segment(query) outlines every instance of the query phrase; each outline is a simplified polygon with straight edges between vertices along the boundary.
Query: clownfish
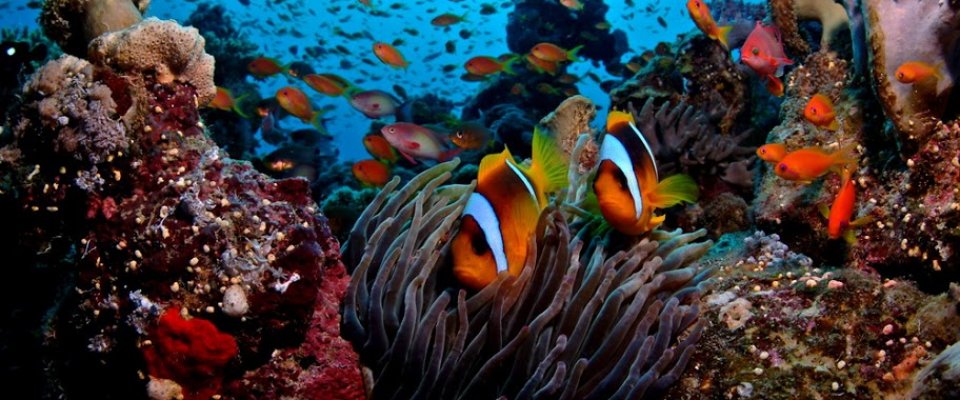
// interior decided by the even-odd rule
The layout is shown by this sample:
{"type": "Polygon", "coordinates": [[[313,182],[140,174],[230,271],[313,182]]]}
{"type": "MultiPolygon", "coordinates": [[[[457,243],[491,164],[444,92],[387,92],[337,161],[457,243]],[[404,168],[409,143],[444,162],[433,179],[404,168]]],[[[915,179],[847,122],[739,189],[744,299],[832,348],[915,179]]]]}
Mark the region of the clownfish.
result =
{"type": "Polygon", "coordinates": [[[697,184],[687,175],[674,175],[660,181],[657,167],[653,152],[643,135],[636,126],[632,115],[618,111],[614,111],[609,114],[606,127],[607,133],[604,137],[601,145],[598,168],[594,181],[593,186],[601,212],[606,221],[616,230],[626,235],[640,235],[653,229],[663,222],[665,216],[655,216],[655,210],[670,207],[683,202],[696,202],[699,190],[697,184]]]}
{"type": "Polygon", "coordinates": [[[535,130],[533,144],[533,159],[530,166],[526,167],[516,162],[508,149],[498,154],[489,154],[482,159],[479,167],[476,190],[470,195],[461,217],[460,229],[452,240],[453,273],[457,280],[465,286],[477,290],[481,289],[495,280],[499,273],[506,271],[511,275],[518,276],[522,270],[527,256],[529,240],[535,233],[540,215],[548,202],[547,193],[553,192],[567,185],[567,164],[564,156],[553,138],[535,130]]]}

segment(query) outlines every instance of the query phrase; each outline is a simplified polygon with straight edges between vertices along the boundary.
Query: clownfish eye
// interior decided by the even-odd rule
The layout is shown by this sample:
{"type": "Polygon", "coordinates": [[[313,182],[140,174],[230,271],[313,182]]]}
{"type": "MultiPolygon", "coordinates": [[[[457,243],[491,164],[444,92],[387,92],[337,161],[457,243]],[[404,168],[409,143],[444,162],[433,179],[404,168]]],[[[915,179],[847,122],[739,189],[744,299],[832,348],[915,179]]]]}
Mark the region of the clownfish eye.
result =
{"type": "Polygon", "coordinates": [[[751,51],[753,55],[759,55],[759,49],[755,47],[751,51]]]}
{"type": "Polygon", "coordinates": [[[484,254],[490,251],[490,247],[487,243],[485,236],[482,234],[472,234],[471,237],[471,246],[475,254],[480,255],[484,254]]]}

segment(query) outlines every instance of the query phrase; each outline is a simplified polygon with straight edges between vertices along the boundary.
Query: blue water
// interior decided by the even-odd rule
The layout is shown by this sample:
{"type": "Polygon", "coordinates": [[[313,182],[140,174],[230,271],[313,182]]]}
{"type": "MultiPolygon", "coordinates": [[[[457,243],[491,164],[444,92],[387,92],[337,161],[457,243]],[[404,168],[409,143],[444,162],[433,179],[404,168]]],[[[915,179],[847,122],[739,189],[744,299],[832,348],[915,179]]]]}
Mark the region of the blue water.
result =
{"type": "MultiPolygon", "coordinates": [[[[440,69],[447,64],[461,65],[476,54],[496,56],[508,52],[505,35],[508,14],[513,8],[511,1],[489,1],[498,9],[494,15],[481,15],[479,11],[484,2],[462,1],[374,1],[375,8],[387,14],[375,16],[357,0],[304,1],[250,0],[247,6],[236,0],[218,2],[226,7],[232,19],[250,41],[257,44],[263,55],[277,58],[284,62],[303,61],[311,64],[317,72],[334,72],[350,80],[365,79],[363,89],[380,89],[391,92],[394,84],[400,85],[412,96],[427,93],[437,93],[457,104],[462,104],[482,88],[483,83],[465,82],[459,79],[462,67],[445,76],[440,69]],[[361,58],[375,59],[371,50],[373,42],[367,39],[349,40],[334,33],[336,28],[352,33],[368,30],[372,37],[387,43],[401,37],[406,43],[397,47],[411,64],[406,70],[395,69],[383,64],[372,66],[362,63],[361,58]],[[353,57],[330,53],[318,59],[294,58],[288,50],[293,45],[302,48],[316,45],[321,38],[328,49],[340,45],[350,49],[353,57]],[[445,12],[467,15],[467,21],[445,30],[429,24],[432,18],[445,12]],[[457,41],[457,53],[444,53],[444,43],[449,40],[457,41]],[[354,69],[340,70],[341,57],[349,57],[354,69]],[[302,38],[276,32],[283,28],[301,33],[302,38]],[[462,29],[471,30],[472,37],[462,40],[457,33],[462,29]],[[437,51],[443,54],[428,62],[419,61],[437,51]],[[403,31],[412,27],[420,32],[417,37],[403,31]],[[394,3],[402,5],[398,11],[391,8],[394,3]],[[336,13],[327,12],[334,7],[340,7],[336,13]]],[[[661,41],[674,42],[676,35],[696,29],[687,13],[683,1],[629,1],[610,0],[607,19],[613,28],[626,31],[631,51],[623,55],[623,61],[651,48],[661,41]],[[656,17],[662,17],[667,26],[660,26],[656,17]]],[[[369,158],[360,141],[371,122],[340,98],[331,98],[315,93],[304,84],[286,76],[275,76],[259,83],[260,96],[271,97],[282,86],[296,84],[312,97],[315,106],[334,105],[334,109],[326,114],[328,127],[344,161],[369,158]]],[[[39,10],[27,8],[28,1],[0,2],[0,28],[22,27],[35,28],[39,10]]],[[[154,0],[146,15],[184,22],[199,2],[154,0]]],[[[591,79],[583,79],[578,84],[579,91],[601,107],[601,118],[608,103],[608,95],[591,79]]],[[[610,77],[601,67],[585,61],[572,65],[567,71],[579,76],[591,71],[605,79],[610,77]]],[[[284,129],[295,129],[301,123],[292,117],[282,120],[284,129]]],[[[270,149],[263,145],[258,150],[263,154],[270,149]]]]}

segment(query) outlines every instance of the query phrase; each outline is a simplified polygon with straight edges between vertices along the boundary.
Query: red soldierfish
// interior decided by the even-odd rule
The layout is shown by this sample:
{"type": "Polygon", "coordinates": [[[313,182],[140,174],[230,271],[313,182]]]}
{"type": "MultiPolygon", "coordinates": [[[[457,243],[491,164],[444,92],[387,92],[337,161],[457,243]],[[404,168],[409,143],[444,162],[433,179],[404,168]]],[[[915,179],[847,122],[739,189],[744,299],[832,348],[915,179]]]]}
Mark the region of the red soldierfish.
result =
{"type": "Polygon", "coordinates": [[[754,29],[747,38],[741,50],[741,61],[750,67],[763,79],[769,81],[766,86],[775,94],[772,88],[778,88],[781,93],[783,85],[778,76],[782,75],[783,66],[793,64],[792,60],[786,58],[783,48],[779,30],[774,26],[763,27],[758,20],[754,29]]]}
{"type": "Polygon", "coordinates": [[[452,158],[461,152],[460,148],[446,149],[438,134],[427,128],[411,123],[399,122],[384,126],[381,131],[388,142],[410,162],[416,164],[416,158],[446,161],[452,158]]]}

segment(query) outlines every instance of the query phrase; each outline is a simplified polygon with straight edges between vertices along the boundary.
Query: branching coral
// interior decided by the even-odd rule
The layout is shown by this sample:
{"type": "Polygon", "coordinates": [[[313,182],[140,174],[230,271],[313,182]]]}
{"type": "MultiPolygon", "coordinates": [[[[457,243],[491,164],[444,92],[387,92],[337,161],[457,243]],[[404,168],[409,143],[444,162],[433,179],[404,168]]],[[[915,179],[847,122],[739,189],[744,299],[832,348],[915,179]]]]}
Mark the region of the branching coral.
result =
{"type": "MultiPolygon", "coordinates": [[[[863,0],[862,6],[866,20],[872,75],[876,91],[887,115],[902,134],[901,142],[923,141],[934,132],[938,121],[951,106],[949,101],[955,84],[956,64],[960,49],[960,2],[935,0],[908,1],[863,0]],[[922,61],[938,69],[940,77],[911,84],[906,84],[896,81],[895,72],[904,63],[910,61],[922,61]]],[[[958,106],[952,105],[952,112],[957,113],[958,106]]]]}
{"type": "Polygon", "coordinates": [[[192,85],[196,90],[199,104],[206,104],[216,95],[216,88],[213,81],[214,59],[204,51],[205,41],[195,28],[185,28],[173,21],[161,21],[155,18],[149,18],[127,29],[107,34],[96,39],[90,45],[89,55],[91,62],[109,67],[117,71],[123,71],[131,76],[140,77],[148,75],[154,77],[155,81],[165,85],[175,81],[192,85]]]}
{"type": "Polygon", "coordinates": [[[703,327],[695,304],[708,271],[691,264],[710,247],[711,242],[694,242],[706,233],[702,231],[687,234],[661,234],[666,240],[660,243],[648,239],[609,256],[603,245],[591,245],[573,236],[564,213],[552,208],[544,212],[524,270],[519,277],[502,276],[488,287],[472,295],[445,289],[440,277],[450,238],[472,186],[441,186],[458,162],[449,162],[426,171],[397,191],[398,180],[391,181],[359,219],[345,249],[345,260],[355,270],[344,303],[343,333],[351,340],[374,375],[373,398],[543,398],[641,398],[668,388],[683,370],[703,327]]]}
{"type": "Polygon", "coordinates": [[[62,49],[68,53],[78,56],[82,56],[86,54],[88,42],[105,33],[124,29],[142,20],[142,14],[149,5],[150,0],[49,0],[44,1],[40,21],[47,36],[59,43],[62,49]]]}

